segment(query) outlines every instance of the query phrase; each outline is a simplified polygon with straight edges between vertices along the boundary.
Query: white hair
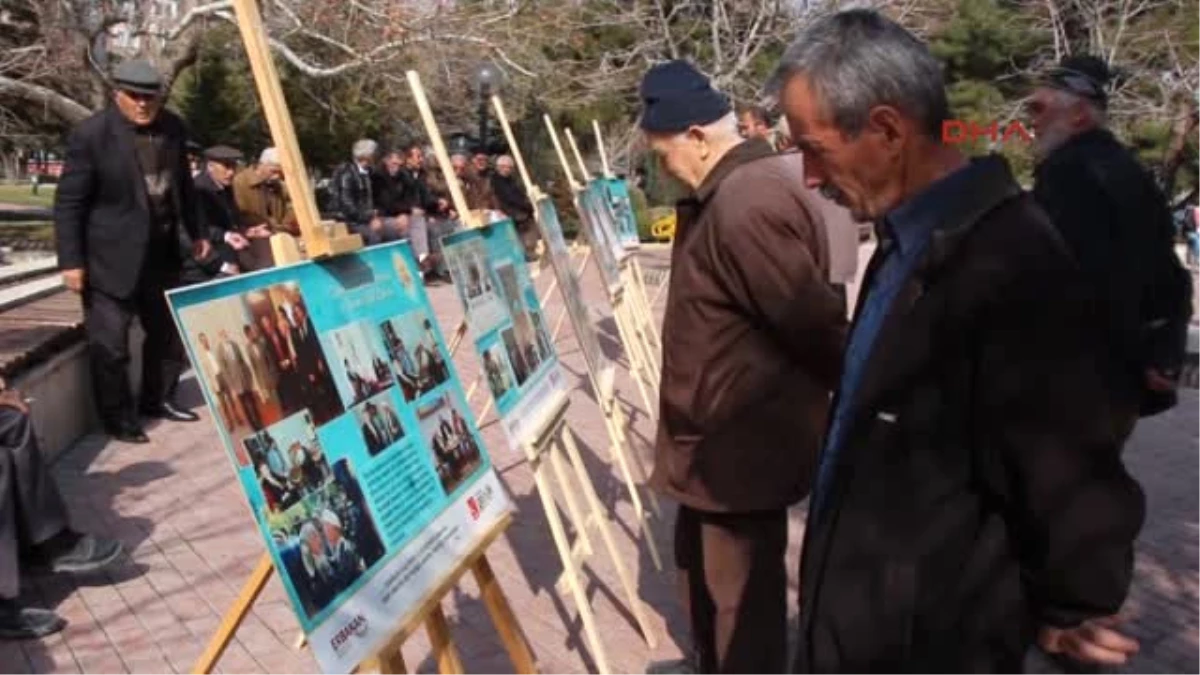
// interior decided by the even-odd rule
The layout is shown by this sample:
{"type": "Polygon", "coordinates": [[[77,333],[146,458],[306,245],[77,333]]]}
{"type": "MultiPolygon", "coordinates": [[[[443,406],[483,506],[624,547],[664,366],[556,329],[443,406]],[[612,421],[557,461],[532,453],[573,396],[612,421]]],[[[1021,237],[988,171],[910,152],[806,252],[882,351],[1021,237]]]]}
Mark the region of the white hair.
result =
{"type": "Polygon", "coordinates": [[[509,155],[500,155],[496,160],[497,167],[502,163],[506,163],[511,165],[515,165],[513,157],[509,155]]]}
{"type": "Polygon", "coordinates": [[[266,147],[259,156],[259,164],[266,165],[279,165],[280,163],[278,151],[275,147],[266,147]]]}
{"type": "Polygon", "coordinates": [[[374,156],[378,149],[378,144],[374,141],[370,139],[360,139],[353,144],[352,151],[352,155],[354,159],[359,159],[370,158],[374,156]]]}

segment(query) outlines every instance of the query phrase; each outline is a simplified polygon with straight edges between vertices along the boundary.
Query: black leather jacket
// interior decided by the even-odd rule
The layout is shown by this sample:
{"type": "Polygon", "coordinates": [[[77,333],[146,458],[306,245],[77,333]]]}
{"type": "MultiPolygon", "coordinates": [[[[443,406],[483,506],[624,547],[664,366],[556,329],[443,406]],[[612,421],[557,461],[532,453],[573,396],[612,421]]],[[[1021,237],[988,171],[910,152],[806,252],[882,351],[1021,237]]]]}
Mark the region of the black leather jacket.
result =
{"type": "Polygon", "coordinates": [[[375,215],[375,208],[370,174],[362,172],[354,162],[348,162],[337,169],[332,178],[332,207],[337,217],[339,217],[350,227],[366,226],[375,215]]]}

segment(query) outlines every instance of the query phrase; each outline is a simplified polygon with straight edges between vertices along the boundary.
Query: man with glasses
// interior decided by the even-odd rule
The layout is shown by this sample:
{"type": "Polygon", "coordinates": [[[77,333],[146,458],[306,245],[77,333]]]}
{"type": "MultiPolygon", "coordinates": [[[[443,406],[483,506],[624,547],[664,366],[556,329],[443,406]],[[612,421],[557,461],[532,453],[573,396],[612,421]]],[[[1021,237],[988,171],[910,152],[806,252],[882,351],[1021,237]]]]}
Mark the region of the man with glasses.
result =
{"type": "Polygon", "coordinates": [[[64,170],[57,190],[54,211],[57,254],[66,287],[82,295],[96,404],[107,432],[118,441],[148,443],[136,413],[177,421],[195,421],[198,416],[177,406],[168,396],[183,367],[182,349],[163,292],[176,284],[185,257],[205,258],[211,253],[211,244],[201,235],[185,143],[187,134],[181,119],[163,109],[163,88],[160,74],[145,60],[122,63],[113,74],[114,104],[81,122],[68,137],[64,170]],[[145,330],[140,406],[136,408],[127,373],[129,326],[135,315],[145,330]]]}

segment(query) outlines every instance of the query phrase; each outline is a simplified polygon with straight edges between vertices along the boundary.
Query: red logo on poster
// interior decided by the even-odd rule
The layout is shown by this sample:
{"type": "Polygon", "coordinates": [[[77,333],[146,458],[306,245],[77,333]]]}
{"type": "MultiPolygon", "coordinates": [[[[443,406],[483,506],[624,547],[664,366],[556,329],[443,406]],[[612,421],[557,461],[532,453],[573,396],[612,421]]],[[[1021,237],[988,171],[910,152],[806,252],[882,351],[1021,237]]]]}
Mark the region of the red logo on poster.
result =
{"type": "Polygon", "coordinates": [[[473,520],[478,520],[480,513],[480,507],[476,497],[470,497],[467,502],[468,509],[473,520]]]}

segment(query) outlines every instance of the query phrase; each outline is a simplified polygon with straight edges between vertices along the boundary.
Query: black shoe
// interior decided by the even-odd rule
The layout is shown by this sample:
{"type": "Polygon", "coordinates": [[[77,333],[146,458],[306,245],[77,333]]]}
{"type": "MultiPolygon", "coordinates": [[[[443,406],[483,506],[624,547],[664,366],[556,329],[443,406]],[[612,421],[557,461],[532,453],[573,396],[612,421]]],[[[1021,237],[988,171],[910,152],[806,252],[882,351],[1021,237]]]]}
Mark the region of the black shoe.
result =
{"type": "Polygon", "coordinates": [[[5,599],[0,599],[0,639],[12,640],[37,639],[59,632],[66,626],[66,621],[50,610],[27,607],[21,607],[11,600],[5,599]]]}
{"type": "Polygon", "coordinates": [[[81,534],[66,529],[63,532],[46,542],[34,548],[31,562],[33,566],[55,573],[67,573],[84,574],[102,570],[121,557],[124,548],[120,541],[100,538],[93,535],[81,534]]]}
{"type": "Polygon", "coordinates": [[[135,443],[140,444],[149,443],[149,439],[142,429],[135,424],[129,423],[106,425],[106,433],[115,440],[128,443],[135,443]]]}
{"type": "Polygon", "coordinates": [[[200,419],[199,415],[189,410],[183,409],[169,402],[164,402],[155,406],[141,406],[141,412],[145,417],[155,418],[178,422],[194,422],[200,419]]]}

